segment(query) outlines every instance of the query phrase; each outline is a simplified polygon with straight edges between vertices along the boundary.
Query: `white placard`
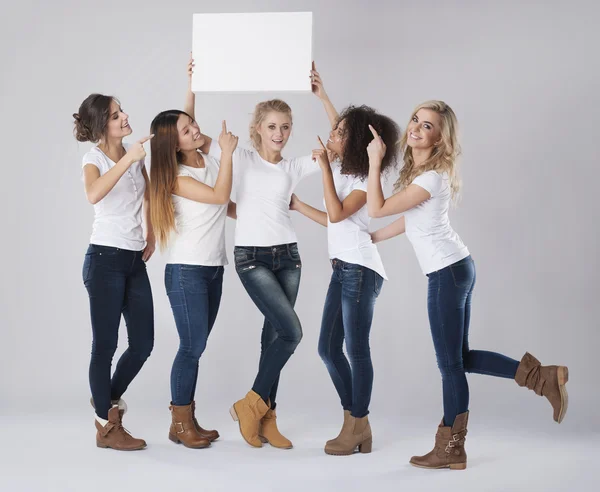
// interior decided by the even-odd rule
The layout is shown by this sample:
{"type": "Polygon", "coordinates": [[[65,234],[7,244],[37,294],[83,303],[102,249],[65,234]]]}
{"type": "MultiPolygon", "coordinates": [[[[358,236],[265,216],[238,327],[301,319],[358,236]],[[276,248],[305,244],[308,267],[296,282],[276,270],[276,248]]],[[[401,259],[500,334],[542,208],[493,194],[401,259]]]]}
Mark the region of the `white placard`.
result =
{"type": "Polygon", "coordinates": [[[193,92],[247,92],[270,91],[311,91],[310,72],[312,60],[312,12],[288,12],[284,13],[237,13],[215,14],[193,14],[193,54],[195,65],[192,86],[193,92]]]}

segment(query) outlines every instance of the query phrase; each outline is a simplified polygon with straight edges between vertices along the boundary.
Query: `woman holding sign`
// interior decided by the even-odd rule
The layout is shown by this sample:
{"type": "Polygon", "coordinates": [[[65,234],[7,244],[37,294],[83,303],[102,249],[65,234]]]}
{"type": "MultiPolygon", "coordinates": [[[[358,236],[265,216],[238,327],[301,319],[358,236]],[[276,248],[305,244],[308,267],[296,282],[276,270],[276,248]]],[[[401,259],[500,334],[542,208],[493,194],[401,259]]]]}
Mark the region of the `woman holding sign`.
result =
{"type": "Polygon", "coordinates": [[[85,192],[89,202],[94,205],[95,216],[92,235],[83,266],[83,280],[89,295],[93,337],[89,377],[93,403],[96,411],[97,446],[122,450],[137,450],[146,447],[146,441],[132,437],[122,426],[122,418],[127,408],[121,397],[137,374],[152,351],[154,338],[153,299],[145,263],[153,255],[155,244],[152,223],[149,216],[148,178],[144,165],[145,151],[143,145],[152,135],[131,145],[123,144],[123,138],[132,133],[127,114],[123,112],[118,101],[112,97],[93,93],[83,101],[78,112],[74,114],[75,136],[78,141],[98,143],[82,159],[85,192]],[[111,380],[111,363],[116,350],[121,312],[126,320],[129,345],[121,357],[111,380]],[[142,211],[146,219],[147,235],[144,239],[142,225],[142,211]]]}
{"type": "Polygon", "coordinates": [[[165,271],[165,285],[181,342],[171,369],[171,406],[172,421],[169,432],[169,439],[190,448],[204,448],[219,437],[218,431],[202,429],[195,416],[195,394],[199,362],[216,319],[221,299],[224,267],[227,263],[225,240],[225,225],[232,182],[232,155],[238,139],[227,131],[225,121],[219,140],[221,151],[221,162],[199,151],[204,142],[197,122],[185,112],[170,109],[157,115],[150,126],[154,136],[151,145],[152,158],[151,177],[152,220],[161,250],[169,245],[169,255],[165,271]]]}
{"type": "MultiPolygon", "coordinates": [[[[294,197],[290,207],[327,228],[330,261],[333,270],[323,312],[319,344],[319,353],[325,364],[340,398],[344,414],[344,423],[338,437],[325,443],[325,453],[333,455],[351,455],[357,447],[361,453],[370,453],[372,444],[372,435],[368,417],[373,381],[373,367],[370,354],[369,337],[376,301],[386,276],[378,251],[369,232],[369,218],[366,205],[369,162],[366,146],[373,138],[369,130],[369,124],[376,127],[391,149],[399,137],[399,129],[395,122],[366,106],[356,107],[350,106],[339,115],[326,94],[319,73],[312,71],[314,93],[322,100],[332,127],[326,148],[319,138],[320,148],[312,152],[322,171],[326,212],[313,208],[294,197]],[[334,153],[340,159],[330,163],[328,153],[334,153]],[[350,363],[343,351],[344,340],[350,363]]],[[[396,154],[390,151],[385,157],[380,169],[381,174],[396,166],[396,154]]],[[[379,175],[370,179],[380,179],[379,175]]]]}
{"type": "MultiPolygon", "coordinates": [[[[261,340],[261,354],[258,372],[251,389],[244,398],[234,403],[230,411],[233,418],[238,421],[242,437],[252,446],[260,448],[265,441],[275,447],[289,449],[293,444],[279,432],[276,423],[276,396],[281,371],[295,350],[302,337],[302,328],[294,308],[300,281],[302,264],[289,211],[292,192],[301,179],[312,173],[318,172],[319,168],[311,156],[288,159],[282,157],[282,152],[291,134],[292,118],[290,106],[280,100],[270,100],[257,104],[250,126],[250,133],[253,149],[236,148],[233,154],[234,180],[236,187],[237,217],[234,252],[236,271],[250,297],[265,317],[261,340]]],[[[220,159],[221,149],[208,137],[204,136],[202,151],[220,159]]],[[[195,97],[190,87],[187,94],[186,112],[193,116],[195,97]]],[[[193,69],[193,61],[189,62],[188,72],[191,79],[193,69]]]]}
{"type": "Polygon", "coordinates": [[[368,147],[370,165],[367,203],[370,216],[375,217],[403,214],[401,218],[376,233],[386,237],[396,236],[405,232],[413,246],[423,272],[428,278],[428,308],[431,332],[439,368],[442,374],[444,415],[437,431],[433,450],[425,456],[413,456],[409,462],[417,467],[462,469],[466,468],[467,458],[464,447],[467,432],[469,392],[466,376],[468,372],[511,379],[547,398],[553,407],[554,420],[560,424],[566,414],[568,369],[564,366],[542,366],[536,358],[527,352],[520,362],[497,353],[469,349],[468,341],[471,301],[475,280],[475,265],[466,246],[450,225],[448,214],[450,203],[460,189],[455,164],[460,151],[457,135],[458,123],[453,110],[442,101],[428,101],[418,106],[413,113],[400,143],[404,156],[404,165],[396,185],[397,193],[388,199],[384,198],[381,186],[377,178],[387,153],[387,146],[375,129],[371,128],[374,138],[368,147]]]}

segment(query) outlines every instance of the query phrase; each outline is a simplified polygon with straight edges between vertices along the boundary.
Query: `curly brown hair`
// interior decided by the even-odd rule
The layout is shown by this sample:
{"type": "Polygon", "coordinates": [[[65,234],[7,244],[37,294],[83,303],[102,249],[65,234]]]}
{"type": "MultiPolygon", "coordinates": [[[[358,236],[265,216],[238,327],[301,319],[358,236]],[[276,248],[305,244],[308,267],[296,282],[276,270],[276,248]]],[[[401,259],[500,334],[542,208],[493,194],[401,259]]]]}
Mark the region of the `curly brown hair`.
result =
{"type": "Polygon", "coordinates": [[[342,161],[341,170],[342,174],[347,174],[362,178],[367,178],[369,171],[369,158],[367,152],[367,146],[374,139],[369,127],[370,124],[381,137],[386,146],[387,150],[381,165],[381,172],[385,174],[398,165],[398,149],[397,145],[400,135],[400,128],[392,119],[379,113],[369,106],[363,105],[357,107],[350,105],[340,113],[335,129],[339,126],[341,121],[345,121],[344,134],[344,156],[340,156],[342,161]]]}

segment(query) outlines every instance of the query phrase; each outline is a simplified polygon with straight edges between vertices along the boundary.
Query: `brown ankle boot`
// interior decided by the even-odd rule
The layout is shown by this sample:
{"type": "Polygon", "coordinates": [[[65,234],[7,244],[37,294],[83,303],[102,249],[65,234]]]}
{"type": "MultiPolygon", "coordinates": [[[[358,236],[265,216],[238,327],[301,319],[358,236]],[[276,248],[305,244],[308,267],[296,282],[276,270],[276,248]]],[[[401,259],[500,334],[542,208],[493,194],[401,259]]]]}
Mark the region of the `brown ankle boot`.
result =
{"type": "Polygon", "coordinates": [[[205,448],[210,446],[210,441],[200,436],[197,432],[193,421],[192,404],[182,406],[170,405],[169,409],[171,410],[172,418],[172,422],[169,431],[169,439],[176,443],[183,443],[185,447],[196,449],[205,448]]]}
{"type": "Polygon", "coordinates": [[[345,431],[344,430],[348,423],[350,415],[351,415],[349,410],[344,410],[343,413],[343,425],[341,430],[337,437],[333,439],[326,442],[326,448],[334,441],[340,438],[345,431]]]}
{"type": "Polygon", "coordinates": [[[261,420],[260,423],[258,436],[262,443],[269,443],[271,446],[282,449],[291,449],[293,446],[291,441],[282,435],[278,429],[276,421],[277,416],[275,410],[270,408],[270,401],[267,401],[268,410],[261,420]]]}
{"type": "Polygon", "coordinates": [[[466,469],[467,463],[467,456],[464,445],[466,439],[468,418],[469,411],[456,416],[454,424],[452,428],[443,425],[443,419],[437,430],[434,449],[424,456],[413,456],[410,460],[410,464],[417,467],[432,469],[448,468],[456,470],[462,470],[466,469]]]}
{"type": "Polygon", "coordinates": [[[192,414],[193,420],[197,433],[202,437],[212,442],[216,440],[220,437],[218,431],[214,430],[207,430],[202,428],[199,424],[195,416],[195,401],[192,401],[191,406],[192,404],[192,414]]]}
{"type": "Polygon", "coordinates": [[[269,409],[266,404],[258,394],[251,390],[247,394],[244,398],[234,403],[230,410],[230,414],[234,420],[239,422],[240,432],[247,443],[254,447],[262,447],[262,443],[258,436],[261,418],[262,419],[269,409]]]}
{"type": "Polygon", "coordinates": [[[127,431],[122,427],[122,414],[117,406],[113,406],[108,413],[108,423],[103,426],[96,420],[95,424],[97,431],[96,442],[98,447],[103,448],[111,448],[116,450],[125,451],[141,450],[147,446],[144,440],[135,438],[127,431]]]}
{"type": "Polygon", "coordinates": [[[326,454],[333,455],[350,455],[354,453],[357,447],[360,453],[370,453],[372,449],[372,434],[370,424],[368,420],[368,416],[361,418],[355,418],[349,412],[339,436],[335,439],[328,441],[324,449],[326,454]]]}
{"type": "Polygon", "coordinates": [[[568,368],[564,366],[542,366],[540,362],[530,354],[526,353],[523,357],[518,367],[515,377],[515,381],[521,386],[525,386],[533,391],[538,395],[546,397],[552,406],[554,411],[553,417],[556,422],[561,423],[566,414],[568,405],[568,394],[565,386],[568,380],[568,368]]]}

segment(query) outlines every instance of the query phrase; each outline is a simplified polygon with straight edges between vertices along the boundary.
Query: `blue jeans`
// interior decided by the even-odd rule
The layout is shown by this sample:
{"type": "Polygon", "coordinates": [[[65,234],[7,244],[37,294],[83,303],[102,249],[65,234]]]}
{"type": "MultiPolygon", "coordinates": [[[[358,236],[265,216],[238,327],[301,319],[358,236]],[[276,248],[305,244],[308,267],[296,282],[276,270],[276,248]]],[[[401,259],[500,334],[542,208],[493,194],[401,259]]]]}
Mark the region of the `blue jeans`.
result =
{"type": "Polygon", "coordinates": [[[179,406],[189,405],[194,399],[198,373],[199,360],[206,347],[208,337],[216,320],[221,299],[224,268],[220,266],[202,266],[179,264],[167,264],[165,271],[165,285],[173,313],[180,340],[180,345],[172,366],[171,375],[171,395],[173,404],[179,406]]]}
{"type": "Polygon", "coordinates": [[[133,251],[112,247],[90,244],[85,257],[82,272],[83,280],[89,296],[93,337],[91,359],[89,370],[89,381],[96,412],[100,418],[107,419],[112,400],[119,399],[140,370],[153,349],[154,335],[153,300],[145,263],[142,259],[142,251],[133,251]],[[111,380],[111,364],[117,345],[121,313],[126,321],[128,336],[128,347],[119,360],[111,380]]]}
{"type": "Polygon", "coordinates": [[[373,368],[370,351],[369,337],[374,311],[375,302],[383,286],[383,279],[378,273],[361,265],[348,263],[338,259],[331,260],[333,271],[324,307],[318,348],[319,354],[325,364],[340,398],[343,409],[350,411],[352,416],[360,419],[368,414],[373,382],[373,368]],[[345,339],[349,362],[342,350],[345,339]]]}
{"type": "Polygon", "coordinates": [[[471,300],[476,278],[475,265],[472,258],[468,257],[438,271],[428,274],[428,311],[432,336],[438,365],[442,376],[444,415],[445,425],[452,426],[457,415],[467,411],[469,402],[469,390],[466,376],[466,372],[514,379],[519,362],[500,354],[486,351],[470,350],[468,340],[471,300]]]}
{"type": "Polygon", "coordinates": [[[302,328],[294,307],[296,301],[301,275],[301,260],[296,243],[266,247],[246,247],[236,246],[234,251],[236,270],[244,287],[255,304],[265,317],[261,340],[261,353],[258,372],[252,388],[265,402],[270,399],[271,408],[275,408],[275,401],[281,370],[294,352],[302,337],[302,328]]]}

